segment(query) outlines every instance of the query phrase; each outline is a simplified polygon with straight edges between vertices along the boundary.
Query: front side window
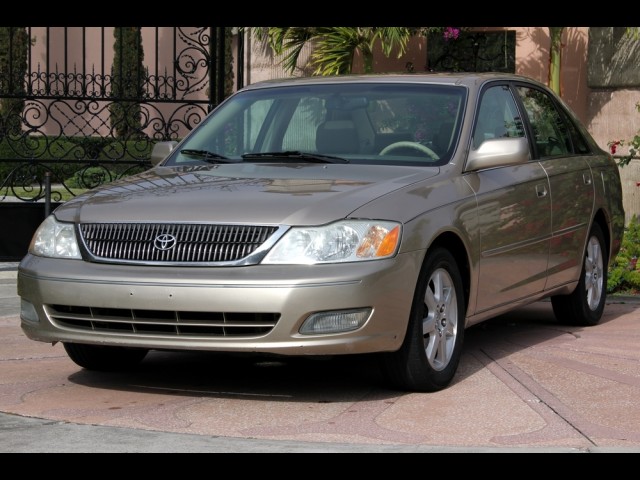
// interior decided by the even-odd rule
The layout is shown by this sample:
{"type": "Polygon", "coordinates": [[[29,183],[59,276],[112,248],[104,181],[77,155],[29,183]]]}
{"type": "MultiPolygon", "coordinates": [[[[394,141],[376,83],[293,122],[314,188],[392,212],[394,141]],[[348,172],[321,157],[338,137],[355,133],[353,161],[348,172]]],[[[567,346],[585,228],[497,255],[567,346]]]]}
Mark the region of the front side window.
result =
{"type": "Polygon", "coordinates": [[[481,96],[473,136],[473,148],[477,149],[485,140],[504,137],[524,137],[524,131],[521,119],[514,99],[509,89],[506,85],[497,85],[486,89],[481,96]]]}

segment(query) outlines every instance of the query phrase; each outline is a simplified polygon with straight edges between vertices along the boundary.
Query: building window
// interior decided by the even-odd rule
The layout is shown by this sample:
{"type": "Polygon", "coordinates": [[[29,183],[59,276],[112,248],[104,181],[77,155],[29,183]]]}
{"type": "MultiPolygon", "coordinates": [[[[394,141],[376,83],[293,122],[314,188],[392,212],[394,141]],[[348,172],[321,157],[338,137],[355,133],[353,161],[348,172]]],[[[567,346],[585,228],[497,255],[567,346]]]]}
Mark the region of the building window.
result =
{"type": "Polygon", "coordinates": [[[427,55],[426,70],[436,72],[500,72],[515,73],[515,61],[516,31],[483,32],[462,31],[457,39],[445,39],[442,33],[430,34],[427,38],[427,55]]]}

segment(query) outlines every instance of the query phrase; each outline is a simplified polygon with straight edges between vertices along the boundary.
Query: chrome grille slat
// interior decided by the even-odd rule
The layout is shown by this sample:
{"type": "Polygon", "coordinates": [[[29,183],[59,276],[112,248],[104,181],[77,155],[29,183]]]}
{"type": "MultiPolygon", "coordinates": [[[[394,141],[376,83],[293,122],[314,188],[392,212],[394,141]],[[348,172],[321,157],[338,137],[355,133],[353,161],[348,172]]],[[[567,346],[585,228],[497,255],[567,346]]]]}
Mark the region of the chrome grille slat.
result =
{"type": "Polygon", "coordinates": [[[90,256],[97,261],[122,261],[134,263],[204,263],[237,262],[247,258],[263,245],[279,228],[275,226],[247,225],[174,224],[140,223],[124,223],[102,224],[86,223],[78,225],[80,236],[90,256]],[[172,248],[163,251],[155,247],[154,242],[157,237],[164,234],[172,235],[176,240],[176,245],[172,248]]]}

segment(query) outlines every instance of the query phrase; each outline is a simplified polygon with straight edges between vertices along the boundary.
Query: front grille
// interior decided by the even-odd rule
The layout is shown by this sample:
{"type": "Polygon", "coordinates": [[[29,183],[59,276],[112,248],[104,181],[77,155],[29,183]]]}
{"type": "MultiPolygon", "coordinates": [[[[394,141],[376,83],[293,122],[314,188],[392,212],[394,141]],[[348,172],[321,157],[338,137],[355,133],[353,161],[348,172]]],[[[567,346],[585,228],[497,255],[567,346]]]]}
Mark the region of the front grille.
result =
{"type": "Polygon", "coordinates": [[[45,308],[49,318],[59,326],[79,331],[85,331],[139,335],[165,335],[177,337],[253,337],[267,334],[274,328],[281,314],[264,312],[246,313],[170,311],[68,306],[70,305],[50,305],[45,308]]]}
{"type": "Polygon", "coordinates": [[[179,224],[135,223],[86,223],[79,226],[81,238],[90,255],[97,261],[118,261],[134,263],[179,263],[183,264],[206,263],[237,262],[248,257],[258,249],[279,229],[274,226],[244,225],[179,224]]]}

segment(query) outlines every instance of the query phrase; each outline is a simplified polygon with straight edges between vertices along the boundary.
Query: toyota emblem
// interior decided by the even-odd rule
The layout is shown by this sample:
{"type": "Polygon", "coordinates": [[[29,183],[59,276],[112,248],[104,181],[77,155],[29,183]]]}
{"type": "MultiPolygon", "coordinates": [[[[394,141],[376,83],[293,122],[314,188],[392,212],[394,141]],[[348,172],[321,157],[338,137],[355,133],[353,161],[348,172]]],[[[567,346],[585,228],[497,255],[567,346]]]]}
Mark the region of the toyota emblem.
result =
{"type": "Polygon", "coordinates": [[[176,244],[176,237],[170,234],[162,234],[157,236],[154,240],[154,247],[158,250],[162,251],[166,251],[172,249],[176,244]]]}

